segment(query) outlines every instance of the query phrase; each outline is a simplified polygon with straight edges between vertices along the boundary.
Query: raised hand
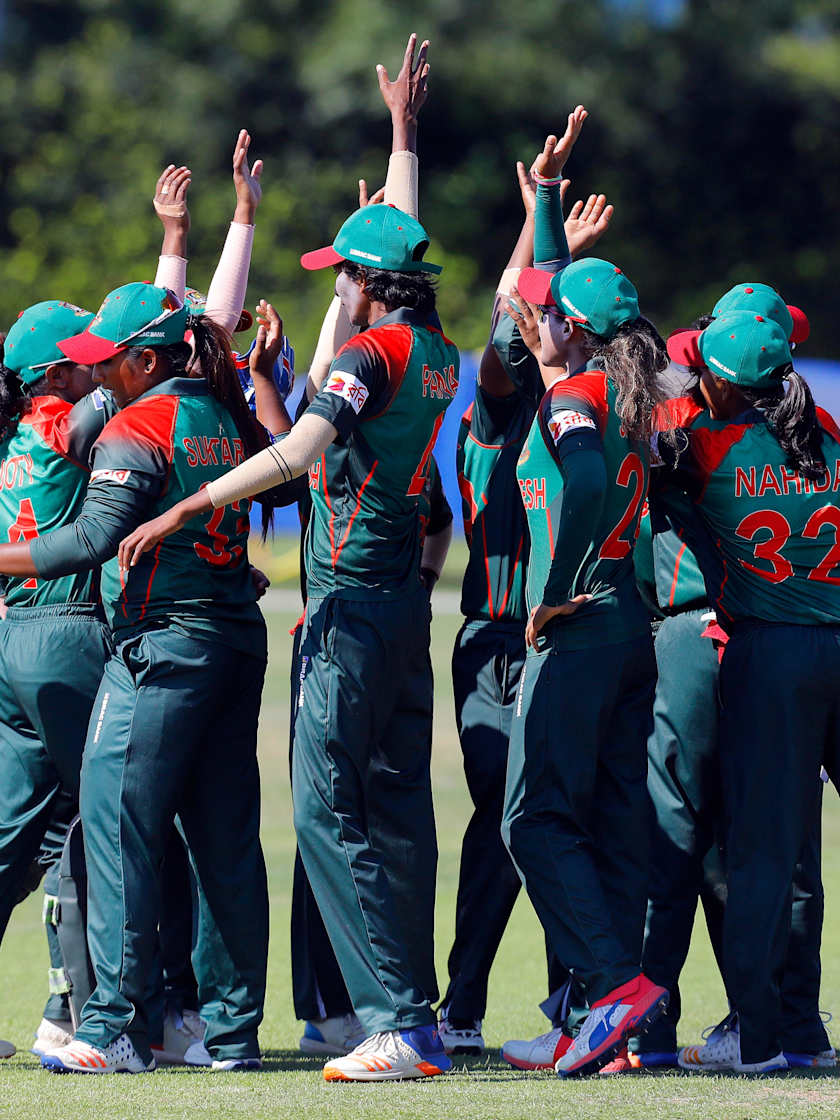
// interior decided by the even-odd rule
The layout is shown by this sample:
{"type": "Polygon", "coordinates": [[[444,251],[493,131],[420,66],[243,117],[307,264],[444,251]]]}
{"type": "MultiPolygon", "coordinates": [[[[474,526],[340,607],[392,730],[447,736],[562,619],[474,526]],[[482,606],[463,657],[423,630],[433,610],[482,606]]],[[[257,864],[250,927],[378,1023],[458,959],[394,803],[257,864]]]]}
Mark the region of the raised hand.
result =
{"type": "Polygon", "coordinates": [[[574,258],[587,251],[601,238],[608,228],[614,213],[614,206],[607,203],[606,196],[602,194],[597,195],[591,194],[585,203],[581,199],[574,203],[565,222],[565,231],[570,254],[574,258]]]}
{"type": "Polygon", "coordinates": [[[380,89],[383,99],[393,118],[398,116],[408,124],[416,126],[418,114],[428,95],[427,78],[430,69],[427,60],[429,41],[425,39],[421,45],[415,63],[414,54],[418,36],[413,32],[408,40],[401,68],[395,79],[391,81],[384,65],[378,63],[376,68],[380,89]]]}
{"type": "Polygon", "coordinates": [[[256,160],[251,168],[248,162],[248,150],[252,139],[247,130],[243,129],[239,132],[233,156],[233,179],[236,192],[237,203],[233,221],[253,225],[254,215],[262,197],[261,176],[263,169],[263,160],[256,160]]]}
{"type": "MultiPolygon", "coordinates": [[[[533,217],[536,206],[536,184],[531,172],[526,170],[523,162],[518,161],[516,166],[521,195],[527,218],[533,217]]],[[[563,179],[560,188],[562,202],[565,198],[571,180],[563,179]]]]}
{"type": "Polygon", "coordinates": [[[539,335],[539,313],[537,308],[526,301],[515,285],[511,289],[510,294],[503,303],[504,310],[511,316],[525,344],[537,360],[541,362],[541,347],[539,335]]]}
{"type": "Polygon", "coordinates": [[[249,367],[252,374],[257,373],[269,378],[273,378],[273,366],[282,349],[283,335],[283,323],[278,313],[270,303],[261,298],[256,308],[258,328],[254,346],[250,354],[249,367]]]}
{"type": "Polygon", "coordinates": [[[165,228],[176,228],[185,234],[190,230],[190,218],[186,200],[187,191],[191,182],[191,170],[185,166],[168,165],[162,172],[157,181],[153,202],[154,208],[165,228]]]}
{"type": "Polygon", "coordinates": [[[360,178],[359,183],[359,207],[360,209],[370,205],[378,204],[383,202],[385,193],[385,186],[381,187],[368,197],[368,190],[366,180],[360,178]]]}
{"type": "Polygon", "coordinates": [[[565,134],[558,140],[556,135],[550,134],[546,139],[543,149],[536,158],[530,171],[543,178],[556,179],[560,176],[581,131],[588,114],[587,110],[580,104],[569,114],[565,134]]]}

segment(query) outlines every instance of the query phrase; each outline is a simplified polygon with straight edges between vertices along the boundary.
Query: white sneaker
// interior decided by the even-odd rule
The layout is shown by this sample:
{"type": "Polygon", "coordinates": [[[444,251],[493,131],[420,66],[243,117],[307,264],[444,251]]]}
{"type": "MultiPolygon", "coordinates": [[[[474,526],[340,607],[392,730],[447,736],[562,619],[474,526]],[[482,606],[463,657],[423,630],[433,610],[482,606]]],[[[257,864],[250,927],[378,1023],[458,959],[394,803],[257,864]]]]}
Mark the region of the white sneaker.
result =
{"type": "Polygon", "coordinates": [[[299,1042],[299,1048],[303,1053],[328,1056],[341,1056],[350,1053],[365,1037],[364,1031],[356,1015],[352,1012],[344,1015],[306,1022],[304,1033],[299,1042]]]}
{"type": "Polygon", "coordinates": [[[335,1059],[324,1066],[323,1077],[329,1082],[398,1080],[428,1077],[447,1072],[452,1067],[438,1036],[436,1026],[431,1025],[400,1031],[386,1031],[375,1034],[365,1040],[346,1056],[335,1059]]]}
{"type": "Polygon", "coordinates": [[[257,1071],[262,1069],[262,1060],[258,1057],[247,1057],[245,1058],[240,1058],[213,1060],[210,1067],[213,1072],[244,1072],[257,1071]]]}
{"type": "Polygon", "coordinates": [[[0,1059],[4,1059],[13,1056],[16,1052],[16,1047],[10,1042],[0,1039],[0,1059]]]}
{"type": "Polygon", "coordinates": [[[158,1064],[171,1064],[209,1067],[212,1063],[212,1058],[204,1044],[206,1025],[197,1012],[185,1010],[182,1016],[170,1009],[165,1014],[163,1041],[161,1046],[151,1046],[152,1052],[158,1064]]]}
{"type": "Polygon", "coordinates": [[[75,1039],[68,1045],[45,1054],[41,1059],[41,1065],[53,1073],[64,1073],[110,1074],[115,1073],[140,1073],[153,1071],[155,1067],[154,1057],[147,1066],[137,1053],[127,1034],[121,1034],[116,1040],[103,1049],[75,1039]]]}
{"type": "Polygon", "coordinates": [[[687,1070],[716,1072],[729,1071],[745,1074],[761,1074],[789,1068],[788,1060],[782,1052],[764,1061],[756,1063],[743,1063],[741,1059],[740,1044],[740,1037],[737,1014],[733,1013],[708,1032],[705,1045],[684,1047],[678,1053],[678,1063],[680,1067],[687,1070]]]}
{"type": "Polygon", "coordinates": [[[783,1051],[786,1060],[789,1068],[833,1068],[837,1065],[835,1048],[831,1048],[817,1053],[807,1053],[783,1051]]]}
{"type": "Polygon", "coordinates": [[[567,1051],[572,1042],[571,1037],[564,1033],[563,1028],[555,1028],[530,1040],[511,1040],[505,1043],[501,1051],[502,1058],[516,1068],[530,1071],[554,1069],[556,1061],[567,1051]]]}
{"type": "Polygon", "coordinates": [[[467,1055],[480,1056],[484,1051],[485,1045],[482,1033],[482,1020],[474,1020],[471,1026],[463,1027],[455,1027],[445,1013],[441,1016],[438,1026],[438,1033],[445,1052],[449,1055],[467,1055]]]}
{"type": "Polygon", "coordinates": [[[740,1062],[740,1040],[737,1014],[732,1012],[721,1022],[703,1032],[704,1044],[679,1048],[677,1060],[680,1068],[691,1070],[723,1071],[734,1069],[735,1064],[740,1062]]]}
{"type": "Polygon", "coordinates": [[[73,1040],[73,1030],[72,1023],[68,1020],[50,1020],[43,1017],[38,1027],[30,1052],[40,1057],[53,1050],[67,1045],[73,1040]]]}

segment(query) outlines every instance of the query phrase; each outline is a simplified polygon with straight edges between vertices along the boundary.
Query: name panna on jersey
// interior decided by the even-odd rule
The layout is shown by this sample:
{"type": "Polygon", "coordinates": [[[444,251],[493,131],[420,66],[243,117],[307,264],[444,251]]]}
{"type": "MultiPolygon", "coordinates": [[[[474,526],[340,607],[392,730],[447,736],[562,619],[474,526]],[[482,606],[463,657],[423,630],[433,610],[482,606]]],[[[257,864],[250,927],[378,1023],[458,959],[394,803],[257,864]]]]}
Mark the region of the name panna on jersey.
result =
{"type": "Polygon", "coordinates": [[[33,462],[31,454],[15,455],[0,461],[0,489],[12,489],[20,485],[31,484],[33,480],[33,462]]]}
{"type": "Polygon", "coordinates": [[[780,496],[789,494],[793,490],[797,494],[836,492],[840,491],[840,459],[837,459],[833,469],[827,467],[824,476],[817,480],[804,479],[799,473],[784,466],[766,464],[762,467],[753,466],[747,469],[735,466],[734,493],[735,498],[746,497],[762,497],[769,492],[780,496]]]}
{"type": "Polygon", "coordinates": [[[454,364],[444,368],[443,372],[431,369],[428,365],[424,364],[422,371],[422,388],[423,398],[428,397],[434,399],[452,399],[456,394],[458,387],[458,380],[456,376],[454,364]]]}
{"type": "Polygon", "coordinates": [[[546,509],[546,478],[521,478],[518,481],[525,510],[546,509]]]}
{"type": "Polygon", "coordinates": [[[187,455],[187,463],[188,467],[209,466],[236,466],[246,458],[242,441],[238,438],[195,436],[183,438],[182,443],[183,448],[187,455]]]}

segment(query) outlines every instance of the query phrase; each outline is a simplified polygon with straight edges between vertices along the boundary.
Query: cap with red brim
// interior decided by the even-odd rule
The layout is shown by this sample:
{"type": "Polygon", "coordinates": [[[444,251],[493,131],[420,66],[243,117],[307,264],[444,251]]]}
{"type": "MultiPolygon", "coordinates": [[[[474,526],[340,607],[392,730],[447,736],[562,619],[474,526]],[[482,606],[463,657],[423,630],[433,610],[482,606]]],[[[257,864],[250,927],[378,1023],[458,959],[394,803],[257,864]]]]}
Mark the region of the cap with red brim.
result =
{"type": "Polygon", "coordinates": [[[332,246],[328,246],[323,248],[311,251],[302,255],[300,259],[303,268],[309,270],[320,270],[340,263],[346,259],[336,252],[332,246]]]}
{"type": "Polygon", "coordinates": [[[374,204],[358,210],[345,221],[331,246],[306,253],[301,258],[301,265],[308,270],[318,270],[348,261],[370,268],[410,273],[427,272],[440,274],[442,267],[422,259],[430,241],[427,233],[417,220],[410,215],[390,205],[374,204]]]}
{"type": "Polygon", "coordinates": [[[667,340],[667,352],[670,359],[681,366],[694,367],[703,366],[705,363],[699,349],[698,341],[701,331],[692,329],[681,329],[672,333],[667,340]]]}
{"type": "Polygon", "coordinates": [[[803,310],[793,305],[787,305],[787,309],[791,315],[793,322],[793,330],[789,340],[793,343],[798,344],[805,341],[809,337],[810,331],[810,326],[808,318],[803,310]]]}
{"type": "Polygon", "coordinates": [[[126,346],[117,346],[111,341],[96,335],[87,330],[77,335],[61,340],[57,344],[62,353],[73,362],[84,365],[93,365],[107,361],[126,349],[126,346]]]}
{"type": "Polygon", "coordinates": [[[531,304],[544,307],[555,306],[556,302],[551,292],[551,283],[554,273],[528,267],[521,270],[517,280],[517,289],[524,299],[531,304]]]}

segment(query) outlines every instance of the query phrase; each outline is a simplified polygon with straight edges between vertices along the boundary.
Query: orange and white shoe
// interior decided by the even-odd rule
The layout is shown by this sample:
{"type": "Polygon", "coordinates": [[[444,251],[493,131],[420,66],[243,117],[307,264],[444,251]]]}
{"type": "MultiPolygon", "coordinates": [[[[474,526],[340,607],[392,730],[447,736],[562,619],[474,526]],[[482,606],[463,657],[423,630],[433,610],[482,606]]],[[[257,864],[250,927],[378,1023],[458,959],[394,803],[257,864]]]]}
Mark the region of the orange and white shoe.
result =
{"type": "Polygon", "coordinates": [[[600,1076],[611,1076],[625,1074],[634,1072],[638,1067],[632,1063],[625,1044],[618,1052],[613,1059],[601,1068],[598,1072],[600,1076]]]}
{"type": "Polygon", "coordinates": [[[155,1069],[154,1057],[149,1064],[144,1063],[126,1034],[122,1034],[104,1049],[100,1049],[80,1040],[74,1040],[66,1046],[53,1050],[41,1057],[41,1066],[54,1073],[77,1073],[94,1074],[137,1073],[150,1072],[155,1069]]]}
{"type": "Polygon", "coordinates": [[[323,1068],[323,1076],[326,1081],[378,1081],[422,1078],[445,1073],[452,1067],[439,1038],[436,1026],[430,1025],[407,1030],[379,1032],[366,1039],[347,1055],[328,1062],[323,1068]]]}

